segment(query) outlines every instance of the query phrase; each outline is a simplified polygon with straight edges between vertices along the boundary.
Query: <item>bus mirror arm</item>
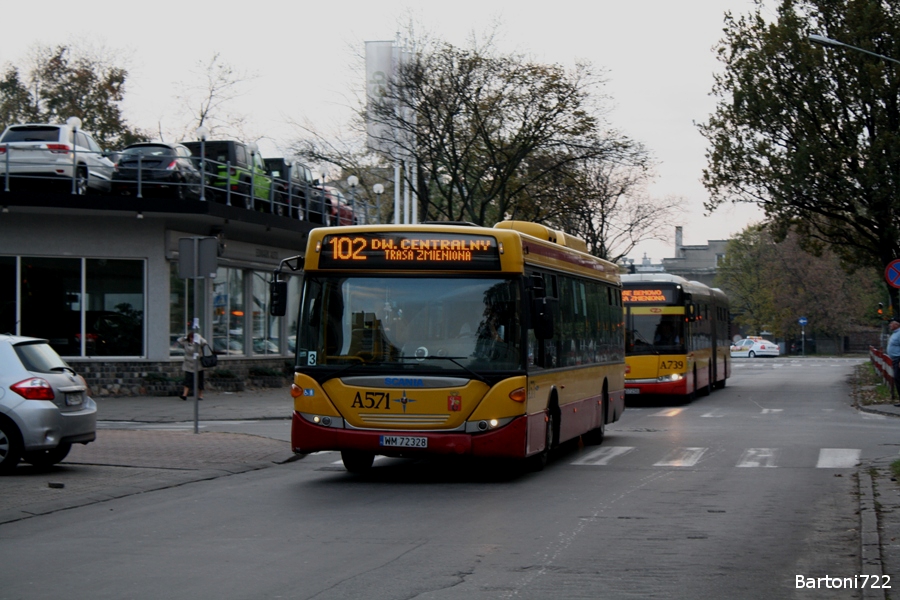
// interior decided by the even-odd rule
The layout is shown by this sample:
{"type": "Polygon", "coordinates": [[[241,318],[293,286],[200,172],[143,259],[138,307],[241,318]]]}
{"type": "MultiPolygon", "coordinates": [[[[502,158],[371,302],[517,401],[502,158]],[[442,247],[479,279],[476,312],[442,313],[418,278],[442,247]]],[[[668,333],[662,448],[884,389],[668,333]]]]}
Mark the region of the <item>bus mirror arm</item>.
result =
{"type": "Polygon", "coordinates": [[[303,258],[300,254],[289,258],[283,259],[275,270],[270,285],[270,300],[269,304],[271,316],[280,317],[285,316],[287,308],[287,281],[281,278],[283,271],[286,265],[291,271],[296,271],[300,270],[303,258]],[[294,260],[294,264],[290,263],[294,260]]]}

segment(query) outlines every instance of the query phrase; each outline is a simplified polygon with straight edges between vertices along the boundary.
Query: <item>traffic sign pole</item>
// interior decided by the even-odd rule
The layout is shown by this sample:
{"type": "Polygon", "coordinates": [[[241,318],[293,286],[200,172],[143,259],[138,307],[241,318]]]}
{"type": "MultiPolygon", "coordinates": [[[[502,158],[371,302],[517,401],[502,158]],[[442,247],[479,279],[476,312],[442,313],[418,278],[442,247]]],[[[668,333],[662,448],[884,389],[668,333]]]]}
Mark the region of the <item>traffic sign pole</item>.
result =
{"type": "Polygon", "coordinates": [[[802,316],[797,320],[801,327],[801,355],[805,357],[805,327],[808,323],[806,316],[802,316]]]}

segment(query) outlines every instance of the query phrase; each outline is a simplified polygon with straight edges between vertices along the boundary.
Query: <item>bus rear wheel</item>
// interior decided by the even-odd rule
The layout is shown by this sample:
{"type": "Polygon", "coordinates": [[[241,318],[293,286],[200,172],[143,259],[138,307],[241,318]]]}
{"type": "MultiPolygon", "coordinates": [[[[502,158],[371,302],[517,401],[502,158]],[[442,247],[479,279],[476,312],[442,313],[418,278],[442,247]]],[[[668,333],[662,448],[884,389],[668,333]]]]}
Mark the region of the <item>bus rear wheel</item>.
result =
{"type": "Polygon", "coordinates": [[[526,471],[538,472],[544,469],[548,461],[549,455],[554,443],[554,431],[555,423],[554,414],[551,409],[547,415],[545,435],[545,446],[542,451],[525,459],[526,471]]]}
{"type": "Polygon", "coordinates": [[[341,459],[347,471],[351,473],[358,474],[365,473],[372,467],[374,460],[374,453],[354,450],[341,450],[341,459]]]}
{"type": "Polygon", "coordinates": [[[604,390],[604,396],[601,405],[601,412],[600,425],[596,428],[582,434],[582,442],[586,445],[599,445],[603,442],[605,435],[606,412],[608,404],[608,401],[604,390]]]}

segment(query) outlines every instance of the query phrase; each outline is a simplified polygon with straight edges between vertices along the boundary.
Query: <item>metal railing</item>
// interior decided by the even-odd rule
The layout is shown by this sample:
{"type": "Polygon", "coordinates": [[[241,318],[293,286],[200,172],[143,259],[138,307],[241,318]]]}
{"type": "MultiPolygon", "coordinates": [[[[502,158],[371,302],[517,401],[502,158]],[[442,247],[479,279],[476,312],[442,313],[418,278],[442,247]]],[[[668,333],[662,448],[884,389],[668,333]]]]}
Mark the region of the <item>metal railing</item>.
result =
{"type": "MultiPolygon", "coordinates": [[[[172,174],[166,167],[145,166],[146,156],[136,155],[137,165],[98,167],[79,162],[79,158],[92,153],[84,150],[67,152],[72,161],[48,160],[44,162],[30,158],[11,158],[13,153],[49,152],[39,148],[14,148],[12,153],[6,145],[0,144],[3,191],[11,192],[11,182],[24,181],[30,183],[72,181],[70,194],[78,193],[76,177],[80,169],[89,169],[88,179],[95,181],[99,177],[112,195],[131,195],[143,199],[163,196],[167,192],[187,201],[211,201],[324,225],[368,224],[378,222],[377,212],[371,203],[352,198],[346,202],[325,191],[322,187],[307,182],[299,183],[263,174],[208,159],[203,164],[200,157],[195,156],[190,159],[196,170],[196,179],[191,181],[177,179],[167,180],[159,177],[160,173],[172,174]]],[[[87,194],[102,193],[92,189],[86,189],[87,194]]]]}

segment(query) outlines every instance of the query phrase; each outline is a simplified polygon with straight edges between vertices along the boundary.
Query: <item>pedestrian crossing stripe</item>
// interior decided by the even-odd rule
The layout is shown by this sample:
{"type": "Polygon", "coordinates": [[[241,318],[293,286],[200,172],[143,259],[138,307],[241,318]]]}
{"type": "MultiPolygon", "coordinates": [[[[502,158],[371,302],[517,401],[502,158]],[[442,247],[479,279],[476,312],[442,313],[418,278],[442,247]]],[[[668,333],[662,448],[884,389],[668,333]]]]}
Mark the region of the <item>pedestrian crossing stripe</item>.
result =
{"type": "Polygon", "coordinates": [[[777,449],[765,448],[750,448],[745,451],[736,467],[777,467],[774,463],[777,452],[777,449]]]}
{"type": "MultiPolygon", "coordinates": [[[[815,468],[830,469],[854,468],[860,463],[861,449],[854,449],[821,448],[815,468]]],[[[659,461],[652,463],[654,467],[686,468],[696,466],[709,449],[701,447],[686,447],[669,450],[659,461]]],[[[629,446],[603,446],[582,456],[569,464],[581,466],[607,466],[616,459],[634,452],[637,448],[629,446]]],[[[779,456],[779,449],[775,448],[746,448],[735,466],[741,468],[777,468],[776,460],[779,456]]]]}
{"type": "Polygon", "coordinates": [[[605,446],[591,452],[580,459],[572,463],[575,465],[604,465],[608,464],[610,460],[628,453],[634,450],[634,447],[620,446],[605,446]]]}
{"type": "Polygon", "coordinates": [[[859,462],[861,451],[857,449],[846,449],[824,448],[820,450],[817,468],[848,468],[855,467],[859,462]]]}

